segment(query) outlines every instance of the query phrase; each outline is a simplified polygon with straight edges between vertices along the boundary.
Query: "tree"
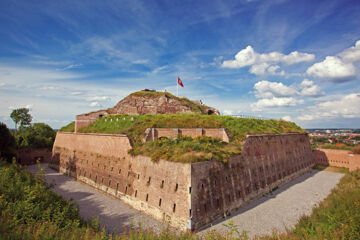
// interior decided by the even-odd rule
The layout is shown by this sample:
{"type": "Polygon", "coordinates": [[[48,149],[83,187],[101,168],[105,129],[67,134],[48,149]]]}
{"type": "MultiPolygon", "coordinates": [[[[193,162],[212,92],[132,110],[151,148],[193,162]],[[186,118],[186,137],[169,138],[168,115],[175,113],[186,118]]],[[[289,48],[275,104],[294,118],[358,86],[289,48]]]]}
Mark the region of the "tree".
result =
{"type": "Polygon", "coordinates": [[[29,126],[32,120],[32,116],[29,113],[29,109],[27,108],[21,108],[17,109],[14,109],[10,115],[10,116],[15,123],[15,130],[17,130],[17,127],[20,122],[20,127],[24,127],[29,126]]]}
{"type": "Polygon", "coordinates": [[[10,131],[5,124],[0,122],[0,158],[4,158],[10,161],[13,156],[15,156],[16,143],[15,140],[14,136],[12,135],[10,131]]]}
{"type": "Polygon", "coordinates": [[[55,139],[56,132],[48,125],[44,123],[36,123],[31,126],[27,128],[18,135],[18,145],[21,147],[42,148],[52,148],[53,143],[55,139]]]}

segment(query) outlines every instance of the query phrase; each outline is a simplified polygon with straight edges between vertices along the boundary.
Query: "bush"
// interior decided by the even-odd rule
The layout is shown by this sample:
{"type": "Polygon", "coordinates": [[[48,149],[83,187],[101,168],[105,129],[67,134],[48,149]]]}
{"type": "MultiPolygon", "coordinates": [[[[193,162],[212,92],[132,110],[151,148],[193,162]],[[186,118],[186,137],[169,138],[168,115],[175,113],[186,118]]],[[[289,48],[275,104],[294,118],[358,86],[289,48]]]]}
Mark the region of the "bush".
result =
{"type": "Polygon", "coordinates": [[[18,146],[20,147],[41,148],[52,148],[55,138],[56,133],[49,125],[42,123],[36,123],[31,126],[27,128],[18,133],[17,138],[18,146]]]}

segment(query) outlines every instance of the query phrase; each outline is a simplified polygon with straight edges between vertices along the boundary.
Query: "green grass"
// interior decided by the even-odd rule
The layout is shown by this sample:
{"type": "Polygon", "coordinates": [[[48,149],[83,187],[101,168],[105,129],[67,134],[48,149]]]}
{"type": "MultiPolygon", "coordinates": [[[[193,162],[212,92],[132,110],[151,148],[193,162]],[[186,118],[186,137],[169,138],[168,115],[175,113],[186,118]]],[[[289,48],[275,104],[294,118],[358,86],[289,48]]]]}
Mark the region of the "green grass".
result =
{"type": "Polygon", "coordinates": [[[67,125],[62,127],[59,131],[64,132],[74,132],[75,130],[75,123],[74,121],[72,122],[67,125]]]}
{"type": "MultiPolygon", "coordinates": [[[[201,237],[189,232],[177,234],[169,230],[155,233],[149,230],[138,228],[129,228],[122,234],[115,234],[110,235],[100,229],[98,220],[92,223],[86,222],[80,218],[78,208],[74,203],[68,202],[50,190],[45,184],[44,175],[35,177],[16,164],[8,165],[0,163],[0,239],[10,240],[15,239],[97,239],[112,239],[116,240],[125,239],[155,240],[176,239],[183,240],[226,239],[230,240],[241,239],[249,239],[245,232],[239,232],[237,226],[230,221],[226,223],[228,231],[224,233],[210,232],[201,237]]],[[[260,239],[341,239],[360,240],[360,169],[352,172],[346,172],[340,182],[327,198],[316,207],[311,215],[302,217],[296,225],[294,229],[285,233],[274,233],[272,235],[255,238],[260,239]]]]}
{"type": "Polygon", "coordinates": [[[153,141],[140,144],[137,145],[128,152],[132,155],[143,155],[151,157],[153,161],[158,161],[160,158],[166,160],[177,162],[193,162],[213,160],[226,162],[228,158],[233,155],[241,153],[241,148],[235,146],[210,137],[202,136],[195,138],[179,136],[175,139],[157,139],[153,141]]]}
{"type": "Polygon", "coordinates": [[[350,145],[342,145],[338,146],[334,144],[324,144],[319,146],[317,146],[321,149],[330,149],[341,150],[345,150],[352,151],[355,147],[356,146],[350,145]]]}
{"type": "Polygon", "coordinates": [[[159,114],[157,115],[140,115],[136,116],[122,115],[114,115],[102,118],[88,126],[79,130],[79,132],[86,133],[126,134],[130,139],[133,145],[133,148],[130,153],[136,156],[140,154],[152,157],[155,160],[161,158],[173,161],[189,162],[202,161],[213,159],[225,162],[229,156],[240,153],[241,145],[247,134],[273,134],[306,132],[294,123],[281,120],[266,120],[238,118],[227,116],[204,115],[198,114],[183,114],[163,115],[159,114]],[[230,144],[220,143],[216,140],[208,138],[200,146],[197,142],[184,139],[177,139],[175,142],[167,141],[165,145],[160,146],[158,141],[151,143],[143,143],[142,140],[145,135],[146,128],[225,128],[230,136],[230,144]],[[185,152],[183,146],[187,146],[185,152]],[[202,149],[200,152],[196,149],[202,149]],[[204,145],[208,146],[205,149],[204,145]],[[169,155],[174,154],[174,157],[169,155]]]}
{"type": "Polygon", "coordinates": [[[79,132],[88,133],[126,134],[135,143],[141,142],[141,140],[145,135],[145,130],[148,128],[226,128],[230,136],[231,142],[239,143],[243,141],[247,134],[273,134],[306,132],[294,123],[281,120],[262,120],[254,119],[238,118],[227,116],[202,115],[198,114],[172,114],[166,115],[158,114],[156,115],[140,115],[136,116],[122,115],[115,115],[103,118],[102,118],[86,127],[79,130],[79,132]]]}

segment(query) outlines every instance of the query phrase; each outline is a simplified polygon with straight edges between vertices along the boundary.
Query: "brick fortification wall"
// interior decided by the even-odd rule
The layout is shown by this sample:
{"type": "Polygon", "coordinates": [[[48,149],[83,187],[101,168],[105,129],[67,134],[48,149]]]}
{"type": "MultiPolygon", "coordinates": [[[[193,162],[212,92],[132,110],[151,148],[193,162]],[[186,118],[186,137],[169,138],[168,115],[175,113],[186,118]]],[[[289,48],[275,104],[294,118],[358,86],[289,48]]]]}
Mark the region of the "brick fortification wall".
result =
{"type": "Polygon", "coordinates": [[[192,163],[175,163],[161,160],[154,164],[149,158],[144,156],[132,157],[127,153],[131,146],[128,138],[124,135],[87,134],[65,133],[58,132],[54,145],[52,167],[59,167],[60,172],[66,173],[92,186],[119,198],[135,208],[143,211],[159,220],[163,220],[180,229],[198,229],[209,224],[214,220],[222,217],[241,207],[247,201],[270,191],[281,184],[287,182],[308,170],[313,166],[311,146],[307,134],[260,135],[248,136],[244,143],[242,155],[234,156],[225,164],[214,161],[192,163]]]}
{"type": "Polygon", "coordinates": [[[344,150],[324,149],[321,149],[313,151],[314,160],[316,164],[325,165],[348,168],[351,171],[355,170],[359,168],[360,168],[360,155],[358,154],[353,154],[349,151],[344,150]]]}
{"type": "Polygon", "coordinates": [[[36,164],[37,161],[44,162],[50,162],[50,161],[52,157],[52,153],[50,149],[46,148],[26,148],[22,149],[18,149],[16,153],[16,158],[19,163],[23,165],[27,165],[36,164]]]}
{"type": "Polygon", "coordinates": [[[60,171],[122,200],[136,209],[143,211],[157,219],[167,222],[174,226],[184,230],[188,228],[189,224],[188,219],[188,214],[190,202],[190,195],[188,191],[190,184],[190,164],[175,163],[161,160],[156,163],[152,162],[150,158],[141,156],[137,157],[132,157],[127,153],[131,146],[128,138],[124,135],[84,134],[66,133],[58,132],[56,138],[53,151],[53,160],[51,164],[53,168],[59,167],[60,171]]]}
{"type": "Polygon", "coordinates": [[[193,228],[197,229],[211,223],[214,220],[223,217],[236,210],[246,202],[256,197],[269,192],[278,186],[289,181],[310,170],[314,164],[312,158],[312,150],[307,134],[284,134],[280,135],[262,135],[248,136],[244,143],[242,155],[236,156],[230,159],[226,165],[219,162],[201,162],[192,164],[191,174],[196,177],[192,177],[191,184],[193,191],[191,205],[192,212],[193,228]]]}
{"type": "Polygon", "coordinates": [[[194,138],[200,136],[206,136],[216,138],[218,138],[225,142],[229,142],[229,137],[224,128],[195,128],[197,129],[189,128],[148,128],[145,133],[146,133],[145,137],[144,137],[143,141],[152,141],[158,138],[164,137],[171,138],[176,138],[178,135],[183,136],[188,136],[194,138]]]}
{"type": "Polygon", "coordinates": [[[81,128],[86,127],[92,123],[97,121],[99,118],[104,117],[109,115],[107,111],[105,110],[101,110],[97,111],[84,114],[78,115],[76,117],[75,123],[75,127],[74,131],[77,132],[81,128]]]}

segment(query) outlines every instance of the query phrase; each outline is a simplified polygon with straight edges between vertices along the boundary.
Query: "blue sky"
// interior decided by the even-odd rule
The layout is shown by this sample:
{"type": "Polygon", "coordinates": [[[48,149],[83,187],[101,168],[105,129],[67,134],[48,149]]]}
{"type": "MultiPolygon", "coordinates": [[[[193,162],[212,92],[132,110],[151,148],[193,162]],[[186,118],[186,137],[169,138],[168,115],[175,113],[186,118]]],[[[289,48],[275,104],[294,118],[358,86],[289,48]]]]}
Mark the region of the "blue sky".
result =
{"type": "Polygon", "coordinates": [[[146,88],[176,93],[176,81],[179,74],[185,86],[178,94],[194,100],[202,99],[205,104],[218,108],[224,114],[242,114],[293,121],[305,128],[328,127],[360,127],[360,1],[333,1],[247,0],[229,1],[106,1],[66,1],[10,1],[0,0],[0,120],[13,127],[9,114],[16,107],[30,107],[35,122],[46,122],[56,129],[75,119],[75,115],[111,106],[132,92],[146,88]]]}

